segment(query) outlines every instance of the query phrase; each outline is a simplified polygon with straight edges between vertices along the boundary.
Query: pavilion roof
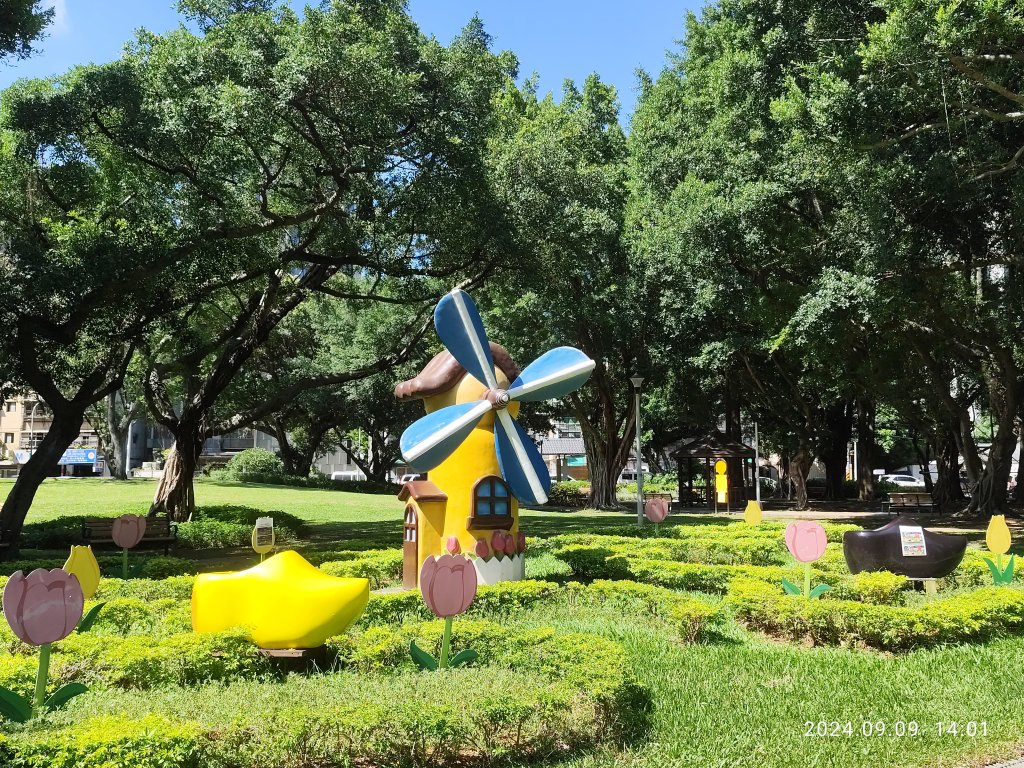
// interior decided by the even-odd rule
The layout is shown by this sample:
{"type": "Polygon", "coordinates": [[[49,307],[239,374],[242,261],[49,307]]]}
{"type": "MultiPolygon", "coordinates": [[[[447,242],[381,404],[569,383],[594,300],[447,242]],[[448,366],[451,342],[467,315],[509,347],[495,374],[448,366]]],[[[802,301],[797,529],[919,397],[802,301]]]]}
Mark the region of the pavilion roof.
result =
{"type": "Polygon", "coordinates": [[[754,448],[739,441],[729,440],[720,430],[714,429],[704,435],[684,440],[683,445],[670,455],[675,459],[700,458],[753,458],[755,454],[754,448]]]}

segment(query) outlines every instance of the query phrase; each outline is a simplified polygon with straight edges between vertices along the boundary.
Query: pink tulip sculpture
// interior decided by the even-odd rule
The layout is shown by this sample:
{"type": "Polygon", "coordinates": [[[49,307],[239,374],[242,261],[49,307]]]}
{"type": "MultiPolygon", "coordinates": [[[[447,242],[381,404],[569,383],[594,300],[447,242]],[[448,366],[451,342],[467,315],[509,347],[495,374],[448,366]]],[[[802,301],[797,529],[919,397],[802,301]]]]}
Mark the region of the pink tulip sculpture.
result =
{"type": "Polygon", "coordinates": [[[784,532],[787,547],[796,560],[804,564],[804,580],[803,591],[785,578],[781,581],[786,592],[792,595],[803,595],[809,599],[816,599],[831,588],[826,584],[819,584],[812,590],[810,586],[811,580],[811,563],[821,558],[825,552],[827,541],[826,532],[820,524],[814,521],[802,521],[789,524],[784,532]]]}
{"type": "Polygon", "coordinates": [[[146,527],[146,518],[139,515],[126,514],[114,519],[112,526],[112,538],[115,544],[122,548],[122,566],[123,578],[127,579],[129,575],[128,558],[128,550],[136,546],[143,538],[146,527]]]}
{"type": "Polygon", "coordinates": [[[418,647],[414,641],[410,645],[410,655],[420,668],[434,670],[458,666],[476,659],[479,655],[474,650],[464,649],[450,659],[452,622],[455,616],[467,610],[475,598],[477,589],[477,574],[471,559],[459,554],[447,554],[439,557],[428,557],[423,564],[420,575],[420,589],[425,603],[435,615],[445,620],[440,657],[436,660],[429,654],[418,647]]]}
{"type": "Polygon", "coordinates": [[[669,511],[669,504],[667,500],[659,498],[647,500],[644,505],[644,513],[646,517],[655,527],[655,535],[658,534],[658,525],[665,520],[669,511]]]}
{"type": "Polygon", "coordinates": [[[12,630],[23,642],[38,646],[40,650],[34,697],[31,702],[13,691],[0,687],[0,711],[14,722],[25,722],[46,710],[58,708],[88,689],[80,683],[67,683],[46,699],[51,644],[63,639],[72,633],[82,618],[84,605],[83,591],[77,577],[61,569],[47,570],[38,568],[26,576],[21,570],[14,573],[7,582],[2,592],[2,603],[4,615],[12,630]]]}

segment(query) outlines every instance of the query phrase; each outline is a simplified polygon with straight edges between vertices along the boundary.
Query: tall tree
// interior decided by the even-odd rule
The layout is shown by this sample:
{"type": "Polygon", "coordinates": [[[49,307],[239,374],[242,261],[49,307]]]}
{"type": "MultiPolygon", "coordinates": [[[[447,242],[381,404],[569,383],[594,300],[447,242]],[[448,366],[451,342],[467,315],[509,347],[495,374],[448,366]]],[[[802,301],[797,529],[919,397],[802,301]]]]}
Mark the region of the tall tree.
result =
{"type": "MultiPolygon", "coordinates": [[[[491,97],[512,71],[513,60],[489,53],[489,40],[475,21],[447,49],[421,35],[398,2],[351,2],[308,11],[301,22],[283,10],[278,15],[250,10],[220,18],[199,38],[184,30],[148,39],[141,54],[190,111],[198,101],[204,116],[228,104],[234,152],[256,158],[264,180],[258,206],[270,221],[289,219],[288,211],[312,203],[320,209],[315,215],[292,221],[288,237],[264,244],[264,272],[216,295],[204,307],[190,309],[174,322],[186,330],[167,343],[148,344],[147,398],[156,418],[175,435],[175,448],[152,508],[186,518],[193,508],[192,481],[202,443],[207,436],[247,425],[275,410],[272,402],[223,419],[214,414],[217,402],[249,360],[291,313],[314,295],[423,307],[424,280],[457,281],[483,272],[504,232],[487,190],[482,153],[492,125],[491,97]],[[240,112],[253,119],[237,124],[240,112]]],[[[315,373],[292,383],[290,392],[350,381],[385,369],[403,360],[416,336],[401,336],[354,369],[315,373]]]]}
{"type": "Polygon", "coordinates": [[[568,82],[558,103],[550,96],[538,100],[533,82],[521,90],[510,85],[498,105],[503,128],[491,146],[495,183],[515,230],[515,265],[491,283],[491,325],[497,338],[524,364],[554,345],[571,344],[599,362],[586,388],[568,398],[570,409],[581,425],[591,484],[590,503],[597,508],[616,505],[616,481],[631,452],[636,422],[629,376],[638,372],[652,379],[646,354],[650,297],[646,292],[647,268],[631,261],[622,239],[626,197],[626,139],[617,119],[618,105],[614,89],[590,75],[580,90],[568,82]]]}
{"type": "Polygon", "coordinates": [[[19,59],[26,58],[34,52],[33,45],[43,37],[45,28],[53,21],[55,11],[53,7],[42,7],[42,0],[3,0],[0,4],[0,60],[12,56],[19,59]]]}

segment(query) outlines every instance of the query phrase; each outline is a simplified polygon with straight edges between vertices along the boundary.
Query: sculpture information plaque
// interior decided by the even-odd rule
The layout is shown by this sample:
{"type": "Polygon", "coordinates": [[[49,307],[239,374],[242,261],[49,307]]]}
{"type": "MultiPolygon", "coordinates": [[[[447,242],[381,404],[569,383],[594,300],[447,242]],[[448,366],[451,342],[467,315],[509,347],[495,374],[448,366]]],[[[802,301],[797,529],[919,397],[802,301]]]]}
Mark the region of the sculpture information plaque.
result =
{"type": "Polygon", "coordinates": [[[912,526],[900,525],[899,530],[903,557],[922,557],[927,555],[925,540],[922,526],[912,526]]]}

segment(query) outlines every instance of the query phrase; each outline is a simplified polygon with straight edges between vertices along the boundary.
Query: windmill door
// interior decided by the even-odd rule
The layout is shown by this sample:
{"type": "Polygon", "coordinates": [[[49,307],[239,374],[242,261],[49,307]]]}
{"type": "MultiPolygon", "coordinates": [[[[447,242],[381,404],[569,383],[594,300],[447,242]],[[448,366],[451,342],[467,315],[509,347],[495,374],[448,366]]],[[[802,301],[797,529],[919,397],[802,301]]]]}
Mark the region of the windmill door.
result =
{"type": "Polygon", "coordinates": [[[416,508],[411,504],[405,507],[403,553],[403,587],[407,589],[415,589],[417,585],[418,571],[418,537],[417,514],[416,508]]]}

